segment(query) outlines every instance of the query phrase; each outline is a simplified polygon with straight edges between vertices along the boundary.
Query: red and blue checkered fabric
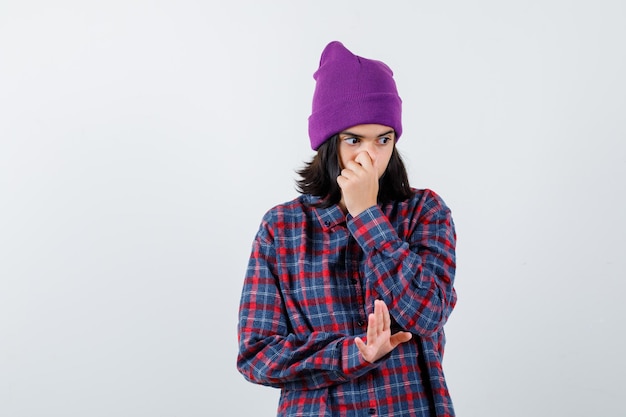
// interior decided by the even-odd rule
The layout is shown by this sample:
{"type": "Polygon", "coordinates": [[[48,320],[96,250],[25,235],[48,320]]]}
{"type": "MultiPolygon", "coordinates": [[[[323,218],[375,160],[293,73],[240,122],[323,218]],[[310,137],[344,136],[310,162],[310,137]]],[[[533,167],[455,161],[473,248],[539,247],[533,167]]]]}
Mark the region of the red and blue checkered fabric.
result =
{"type": "Polygon", "coordinates": [[[445,340],[443,327],[457,302],[454,287],[456,234],[450,211],[440,197],[431,190],[414,190],[414,195],[409,200],[371,207],[356,217],[345,216],[339,207],[315,208],[310,205],[318,199],[307,195],[275,207],[266,213],[254,241],[241,296],[238,327],[239,349],[237,367],[247,380],[255,383],[281,388],[278,416],[454,416],[453,407],[442,369],[442,359],[445,340]],[[372,365],[362,358],[354,341],[356,336],[365,337],[368,313],[373,312],[374,299],[384,300],[392,317],[392,332],[403,330],[411,332],[414,337],[372,365]]]}

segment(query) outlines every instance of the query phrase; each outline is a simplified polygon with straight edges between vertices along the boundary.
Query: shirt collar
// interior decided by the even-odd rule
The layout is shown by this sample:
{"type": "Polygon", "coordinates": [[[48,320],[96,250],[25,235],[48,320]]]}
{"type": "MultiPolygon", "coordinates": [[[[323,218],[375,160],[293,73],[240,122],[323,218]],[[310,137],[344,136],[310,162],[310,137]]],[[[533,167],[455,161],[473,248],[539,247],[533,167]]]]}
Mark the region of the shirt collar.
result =
{"type": "MultiPolygon", "coordinates": [[[[313,207],[313,211],[314,211],[322,228],[327,231],[338,225],[346,222],[346,217],[337,203],[329,207],[325,208],[313,207]]],[[[310,202],[314,204],[322,200],[318,197],[311,196],[310,202]]]]}

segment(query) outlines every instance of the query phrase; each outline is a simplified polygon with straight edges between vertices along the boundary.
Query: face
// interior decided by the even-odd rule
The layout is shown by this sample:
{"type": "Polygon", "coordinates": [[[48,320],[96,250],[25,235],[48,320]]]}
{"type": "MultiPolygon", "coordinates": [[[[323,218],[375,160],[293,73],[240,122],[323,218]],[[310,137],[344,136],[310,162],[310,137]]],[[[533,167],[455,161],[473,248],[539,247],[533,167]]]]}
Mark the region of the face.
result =
{"type": "Polygon", "coordinates": [[[394,148],[395,138],[395,133],[392,127],[376,124],[362,124],[347,129],[339,133],[338,151],[341,168],[345,167],[348,161],[355,160],[358,154],[365,152],[369,155],[378,173],[378,178],[381,178],[385,171],[389,162],[394,148]]]}

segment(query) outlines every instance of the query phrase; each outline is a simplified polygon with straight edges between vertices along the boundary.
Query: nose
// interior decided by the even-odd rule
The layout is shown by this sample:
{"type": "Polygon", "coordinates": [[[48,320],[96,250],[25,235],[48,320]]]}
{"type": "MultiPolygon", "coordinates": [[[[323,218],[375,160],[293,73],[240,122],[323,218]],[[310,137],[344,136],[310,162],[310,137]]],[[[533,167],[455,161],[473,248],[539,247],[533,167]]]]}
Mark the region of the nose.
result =
{"type": "Polygon", "coordinates": [[[374,143],[368,141],[364,143],[361,149],[362,151],[367,153],[372,161],[372,163],[375,163],[377,155],[377,151],[376,147],[374,143]]]}

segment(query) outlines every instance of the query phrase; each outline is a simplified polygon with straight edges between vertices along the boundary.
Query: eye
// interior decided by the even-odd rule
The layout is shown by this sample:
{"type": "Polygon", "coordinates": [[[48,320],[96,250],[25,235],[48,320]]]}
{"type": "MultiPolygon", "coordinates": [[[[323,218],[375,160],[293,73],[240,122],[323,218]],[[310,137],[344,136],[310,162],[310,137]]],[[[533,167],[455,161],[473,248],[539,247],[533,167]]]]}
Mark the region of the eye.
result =
{"type": "Polygon", "coordinates": [[[344,142],[348,144],[353,145],[358,143],[359,139],[358,139],[354,137],[347,137],[343,139],[344,142]]]}
{"type": "Polygon", "coordinates": [[[381,137],[378,139],[378,143],[382,145],[382,144],[386,144],[390,142],[392,139],[392,138],[388,136],[383,136],[385,137],[381,137]]]}

